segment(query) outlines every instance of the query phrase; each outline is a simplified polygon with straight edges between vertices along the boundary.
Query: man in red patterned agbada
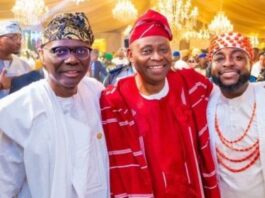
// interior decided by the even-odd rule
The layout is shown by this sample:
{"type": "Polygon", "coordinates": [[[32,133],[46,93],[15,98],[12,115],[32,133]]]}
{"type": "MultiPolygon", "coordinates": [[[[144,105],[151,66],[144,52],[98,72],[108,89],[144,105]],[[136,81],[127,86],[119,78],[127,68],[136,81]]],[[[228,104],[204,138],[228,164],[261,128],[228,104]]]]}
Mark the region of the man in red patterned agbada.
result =
{"type": "Polygon", "coordinates": [[[210,150],[208,130],[206,120],[206,110],[209,94],[212,88],[211,83],[204,77],[190,69],[173,72],[169,70],[172,62],[171,55],[170,42],[172,34],[166,18],[156,11],[150,10],[136,21],[130,35],[129,42],[128,58],[137,72],[134,76],[128,77],[119,81],[117,85],[108,87],[103,93],[101,99],[102,116],[110,162],[110,181],[112,197],[179,198],[188,198],[219,197],[219,191],[215,174],[215,169],[210,150]]]}

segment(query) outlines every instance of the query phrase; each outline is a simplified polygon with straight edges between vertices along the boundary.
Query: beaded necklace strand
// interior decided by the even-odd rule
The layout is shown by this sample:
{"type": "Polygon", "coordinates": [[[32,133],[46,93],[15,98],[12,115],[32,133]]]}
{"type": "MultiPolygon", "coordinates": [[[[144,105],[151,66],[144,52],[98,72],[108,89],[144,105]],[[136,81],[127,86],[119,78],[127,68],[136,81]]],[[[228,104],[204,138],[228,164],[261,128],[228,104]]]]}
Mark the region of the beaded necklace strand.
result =
{"type": "Polygon", "coordinates": [[[220,128],[220,127],[217,116],[217,111],[216,109],[215,116],[215,130],[222,144],[226,147],[234,151],[239,152],[248,152],[247,155],[238,159],[233,158],[229,157],[226,155],[216,146],[217,158],[218,162],[225,168],[230,171],[234,173],[237,173],[242,172],[254,165],[255,163],[258,159],[260,154],[259,151],[259,140],[256,140],[253,144],[246,147],[242,147],[236,146],[235,145],[241,142],[247,135],[252,125],[254,118],[256,114],[256,102],[254,102],[252,113],[248,124],[246,129],[244,131],[239,137],[233,140],[230,140],[224,136],[220,128]],[[227,165],[226,161],[228,161],[232,163],[240,163],[249,161],[246,165],[240,168],[234,168],[228,165],[227,165]]]}

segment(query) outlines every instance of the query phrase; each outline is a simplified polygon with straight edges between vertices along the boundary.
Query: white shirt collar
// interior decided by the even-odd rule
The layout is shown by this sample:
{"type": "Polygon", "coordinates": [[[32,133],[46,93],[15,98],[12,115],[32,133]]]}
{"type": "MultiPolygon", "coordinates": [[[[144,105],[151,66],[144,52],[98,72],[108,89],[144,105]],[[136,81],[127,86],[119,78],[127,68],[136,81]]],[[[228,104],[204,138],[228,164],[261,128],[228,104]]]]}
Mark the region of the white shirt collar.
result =
{"type": "Polygon", "coordinates": [[[221,103],[225,104],[224,103],[232,105],[239,105],[243,103],[249,102],[252,103],[254,99],[254,89],[251,83],[250,82],[247,88],[242,95],[239,96],[234,98],[226,98],[222,93],[219,101],[219,105],[221,103]]]}
{"type": "Polygon", "coordinates": [[[163,88],[158,93],[150,95],[146,96],[148,95],[142,95],[144,94],[140,93],[142,97],[148,100],[159,100],[164,97],[168,94],[169,90],[168,80],[166,78],[165,80],[165,84],[163,88]]]}

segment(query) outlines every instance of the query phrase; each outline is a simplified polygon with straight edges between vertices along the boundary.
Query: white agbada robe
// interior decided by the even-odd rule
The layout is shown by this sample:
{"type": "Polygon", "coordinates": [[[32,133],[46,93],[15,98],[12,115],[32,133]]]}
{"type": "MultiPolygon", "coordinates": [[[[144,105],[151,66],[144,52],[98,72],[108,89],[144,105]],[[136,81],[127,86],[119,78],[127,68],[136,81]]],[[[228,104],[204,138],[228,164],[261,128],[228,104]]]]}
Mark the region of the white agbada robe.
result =
{"type": "MultiPolygon", "coordinates": [[[[249,122],[252,113],[254,101],[256,101],[256,115],[254,118],[253,122],[247,135],[241,142],[240,146],[245,147],[248,145],[252,145],[258,137],[260,144],[260,157],[253,166],[242,172],[238,173],[232,173],[219,164],[217,166],[217,173],[222,197],[227,198],[265,198],[265,120],[265,83],[250,83],[246,91],[241,96],[231,99],[225,98],[218,87],[215,87],[210,99],[208,106],[208,123],[213,154],[217,165],[216,150],[216,145],[228,156],[231,158],[238,159],[242,158],[241,153],[236,152],[232,152],[225,147],[220,141],[215,129],[214,119],[217,110],[219,125],[224,136],[230,140],[237,139],[243,132],[246,128],[249,122]]],[[[247,163],[229,163],[225,161],[229,166],[237,169],[243,167],[247,163]]],[[[246,153],[242,156],[246,156],[249,153],[246,153]]]]}
{"type": "Polygon", "coordinates": [[[99,101],[100,93],[104,87],[94,79],[84,78],[78,86],[78,93],[71,97],[66,99],[57,97],[48,84],[46,80],[41,80],[30,85],[13,94],[6,97],[0,101],[0,138],[0,198],[10,198],[16,196],[23,198],[109,198],[108,179],[108,159],[103,130],[101,124],[99,101]]]}

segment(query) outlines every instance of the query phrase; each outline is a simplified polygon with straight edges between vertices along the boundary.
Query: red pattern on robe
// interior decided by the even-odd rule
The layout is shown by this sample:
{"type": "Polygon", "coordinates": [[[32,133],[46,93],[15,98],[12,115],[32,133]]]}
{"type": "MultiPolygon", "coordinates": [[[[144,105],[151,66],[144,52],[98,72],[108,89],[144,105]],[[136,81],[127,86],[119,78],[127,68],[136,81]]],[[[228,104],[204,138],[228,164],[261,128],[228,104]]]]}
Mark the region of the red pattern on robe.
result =
{"type": "Polygon", "coordinates": [[[210,150],[208,130],[206,122],[206,108],[208,101],[208,97],[212,88],[211,83],[205,78],[192,70],[183,70],[176,72],[170,72],[167,77],[169,85],[169,91],[168,95],[158,101],[153,100],[149,101],[142,98],[139,94],[136,87],[134,77],[130,77],[119,81],[118,85],[114,87],[109,87],[102,93],[101,102],[103,125],[109,153],[110,165],[110,173],[111,197],[145,197],[170,198],[185,197],[189,198],[202,197],[220,197],[215,173],[215,169],[210,150]]]}

